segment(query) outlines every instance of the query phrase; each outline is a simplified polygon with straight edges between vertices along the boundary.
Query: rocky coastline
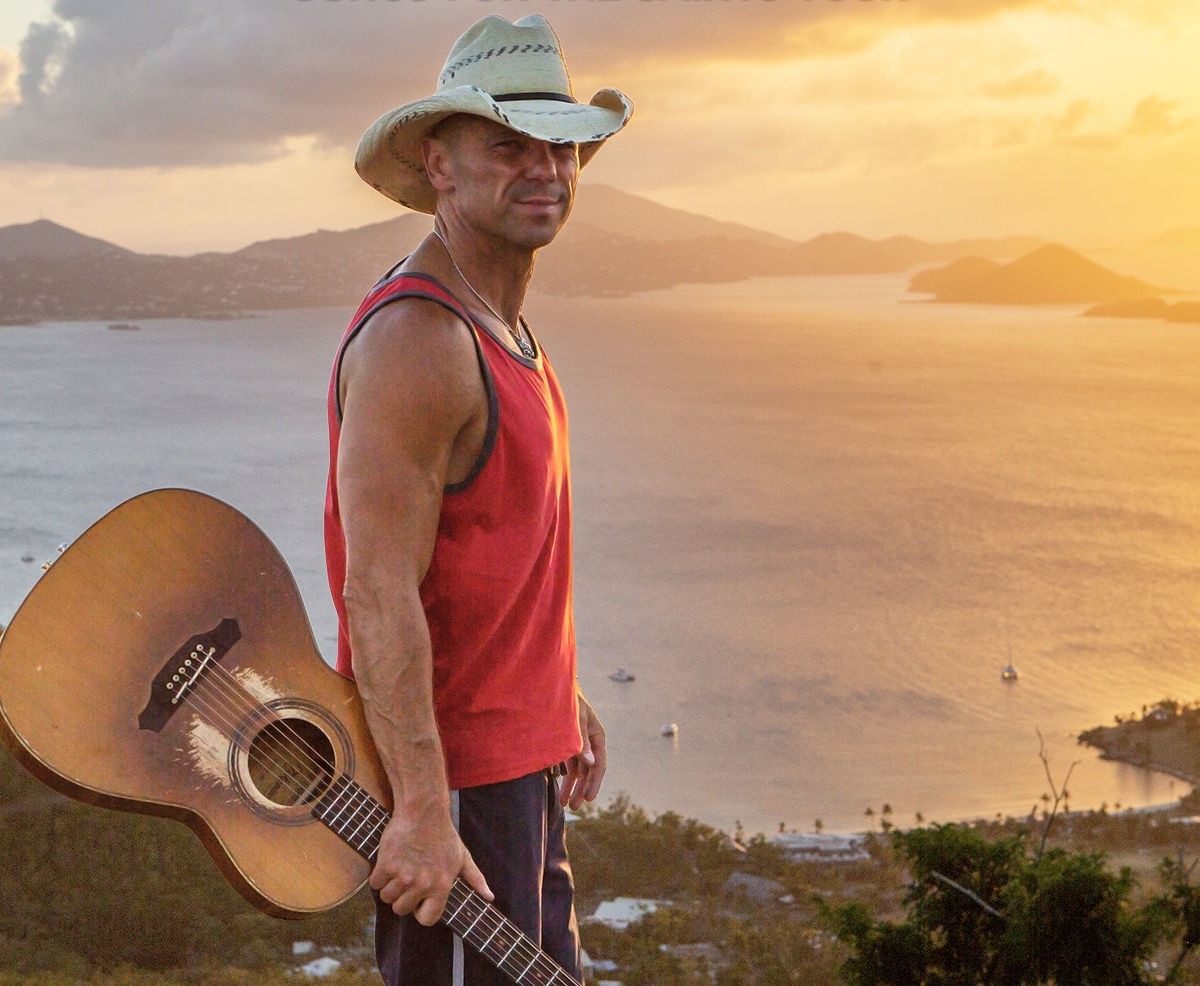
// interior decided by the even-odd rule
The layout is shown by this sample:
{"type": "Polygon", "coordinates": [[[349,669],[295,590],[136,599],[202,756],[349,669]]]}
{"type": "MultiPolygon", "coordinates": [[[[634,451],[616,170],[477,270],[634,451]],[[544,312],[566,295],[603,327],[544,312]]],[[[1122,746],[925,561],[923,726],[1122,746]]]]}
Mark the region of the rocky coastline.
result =
{"type": "Polygon", "coordinates": [[[1143,707],[1141,714],[1118,715],[1112,725],[1094,727],[1079,735],[1079,742],[1098,749],[1103,758],[1161,772],[1194,785],[1200,785],[1200,703],[1183,704],[1171,699],[1165,699],[1154,705],[1143,707]]]}

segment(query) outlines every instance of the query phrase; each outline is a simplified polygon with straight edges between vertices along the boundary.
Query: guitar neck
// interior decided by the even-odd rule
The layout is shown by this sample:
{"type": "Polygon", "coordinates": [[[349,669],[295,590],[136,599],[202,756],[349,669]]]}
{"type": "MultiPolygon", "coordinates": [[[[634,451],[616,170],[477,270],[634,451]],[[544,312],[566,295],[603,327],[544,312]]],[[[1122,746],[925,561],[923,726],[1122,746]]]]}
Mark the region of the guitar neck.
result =
{"type": "MultiPolygon", "coordinates": [[[[494,906],[477,893],[460,877],[453,883],[441,920],[458,936],[520,986],[581,986],[578,982],[494,906]]],[[[368,862],[375,863],[382,834],[391,816],[373,796],[351,778],[339,776],[333,778],[322,794],[313,804],[313,815],[368,862]]]]}

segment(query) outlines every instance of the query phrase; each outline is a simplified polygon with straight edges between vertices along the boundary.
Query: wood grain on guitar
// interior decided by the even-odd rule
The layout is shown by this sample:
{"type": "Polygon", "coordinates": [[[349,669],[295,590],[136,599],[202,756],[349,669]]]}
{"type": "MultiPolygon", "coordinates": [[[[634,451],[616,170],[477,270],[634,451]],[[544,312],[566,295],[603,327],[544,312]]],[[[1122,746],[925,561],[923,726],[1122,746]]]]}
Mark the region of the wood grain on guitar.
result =
{"type": "MultiPolygon", "coordinates": [[[[193,828],[229,882],[251,903],[274,916],[296,918],[333,908],[364,886],[389,816],[390,795],[353,684],[327,666],[315,646],[298,589],[283,559],[265,534],[234,508],[202,493],[176,489],[147,492],[117,507],[85,532],[49,567],[0,638],[0,738],[36,777],[61,792],[91,804],[174,818],[193,828]]],[[[570,986],[578,983],[505,917],[461,880],[455,882],[442,921],[520,986],[570,986]]]]}

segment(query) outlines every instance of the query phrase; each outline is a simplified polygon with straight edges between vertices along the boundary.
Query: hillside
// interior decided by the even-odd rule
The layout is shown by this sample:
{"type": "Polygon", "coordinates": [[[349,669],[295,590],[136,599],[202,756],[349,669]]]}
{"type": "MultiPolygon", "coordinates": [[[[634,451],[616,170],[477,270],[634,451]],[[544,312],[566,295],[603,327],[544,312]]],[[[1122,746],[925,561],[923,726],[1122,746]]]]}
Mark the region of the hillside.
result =
{"type": "Polygon", "coordinates": [[[1144,298],[1160,294],[1167,290],[1134,278],[1120,275],[1059,244],[1047,244],[1006,264],[997,264],[981,258],[964,259],[939,269],[920,272],[910,280],[910,291],[934,294],[936,301],[1005,304],[1093,303],[1144,298]]]}
{"type": "Polygon", "coordinates": [[[132,252],[103,240],[81,234],[48,220],[42,219],[33,222],[0,228],[0,259],[66,259],[90,256],[133,256],[132,252]]]}
{"type": "Polygon", "coordinates": [[[909,283],[909,291],[939,295],[940,301],[943,294],[951,295],[967,286],[982,282],[988,278],[995,276],[1002,266],[995,261],[979,256],[968,256],[952,262],[944,267],[920,271],[912,277],[909,283]]]}
{"type": "MultiPolygon", "coordinates": [[[[226,317],[253,310],[335,306],[353,308],[379,275],[410,251],[431,226],[430,217],[407,212],[387,221],[344,231],[323,230],[297,237],[260,241],[230,253],[209,252],[187,257],[139,254],[45,221],[0,229],[0,323],[27,324],[53,319],[132,320],[159,317],[226,317]]],[[[920,263],[952,260],[969,251],[1007,259],[1036,242],[1018,238],[933,244],[902,236],[873,241],[850,233],[827,233],[803,242],[673,208],[598,184],[581,188],[572,219],[556,242],[539,254],[533,289],[542,293],[598,296],[661,289],[687,283],[728,282],[759,276],[903,272],[920,263]]]]}

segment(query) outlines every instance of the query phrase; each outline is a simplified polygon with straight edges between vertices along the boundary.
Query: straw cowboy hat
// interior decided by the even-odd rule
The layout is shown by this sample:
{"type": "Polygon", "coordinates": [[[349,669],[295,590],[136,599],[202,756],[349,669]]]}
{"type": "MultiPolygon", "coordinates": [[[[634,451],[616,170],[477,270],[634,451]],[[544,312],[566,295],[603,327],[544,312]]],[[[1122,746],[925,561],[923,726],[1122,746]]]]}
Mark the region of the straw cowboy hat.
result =
{"type": "Polygon", "coordinates": [[[437,94],[394,109],[375,122],[362,137],[355,156],[355,168],[362,178],[383,194],[409,208],[433,214],[437,196],[426,175],[421,152],[421,141],[438,122],[452,114],[467,113],[495,120],[517,132],[553,143],[578,143],[580,164],[586,164],[605,140],[624,126],[632,112],[632,102],[616,89],[600,89],[587,105],[576,103],[558,39],[544,17],[532,14],[512,23],[495,14],[479,21],[457,40],[440,75],[437,94]]]}

